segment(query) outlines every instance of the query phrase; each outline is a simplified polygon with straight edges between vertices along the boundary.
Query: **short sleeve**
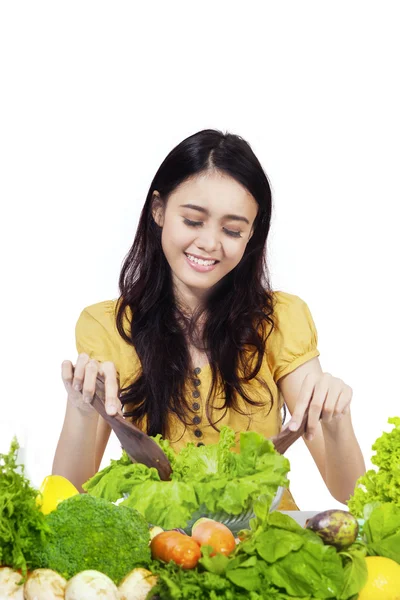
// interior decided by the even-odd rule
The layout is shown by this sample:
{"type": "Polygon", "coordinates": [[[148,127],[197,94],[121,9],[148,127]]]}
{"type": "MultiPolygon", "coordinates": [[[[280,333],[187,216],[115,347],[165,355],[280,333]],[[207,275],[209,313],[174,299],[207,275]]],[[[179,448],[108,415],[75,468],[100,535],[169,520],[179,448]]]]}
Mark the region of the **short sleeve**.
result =
{"type": "Polygon", "coordinates": [[[78,353],[86,353],[92,358],[102,362],[110,361],[114,363],[119,376],[118,356],[116,350],[114,339],[115,335],[113,301],[106,301],[85,308],[81,313],[76,324],[75,331],[76,345],[78,353]]]}
{"type": "Polygon", "coordinates": [[[310,311],[306,303],[297,296],[283,292],[275,292],[274,296],[275,304],[273,317],[275,326],[267,341],[267,358],[273,378],[275,382],[312,358],[318,357],[320,353],[317,348],[318,340],[317,331],[310,311]]]}

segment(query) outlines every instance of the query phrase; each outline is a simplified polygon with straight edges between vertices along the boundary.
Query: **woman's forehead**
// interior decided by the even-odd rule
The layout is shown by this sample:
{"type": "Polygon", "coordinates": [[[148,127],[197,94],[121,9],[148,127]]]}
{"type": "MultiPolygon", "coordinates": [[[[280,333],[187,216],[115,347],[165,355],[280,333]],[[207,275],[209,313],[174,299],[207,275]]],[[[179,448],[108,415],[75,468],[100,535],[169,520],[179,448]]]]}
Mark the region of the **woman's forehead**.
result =
{"type": "Polygon", "coordinates": [[[197,205],[207,209],[210,214],[214,214],[230,212],[240,212],[253,218],[256,215],[258,206],[254,198],[247,189],[234,179],[228,175],[222,174],[218,172],[202,174],[184,181],[171,195],[170,198],[171,203],[176,208],[186,204],[197,205]]]}

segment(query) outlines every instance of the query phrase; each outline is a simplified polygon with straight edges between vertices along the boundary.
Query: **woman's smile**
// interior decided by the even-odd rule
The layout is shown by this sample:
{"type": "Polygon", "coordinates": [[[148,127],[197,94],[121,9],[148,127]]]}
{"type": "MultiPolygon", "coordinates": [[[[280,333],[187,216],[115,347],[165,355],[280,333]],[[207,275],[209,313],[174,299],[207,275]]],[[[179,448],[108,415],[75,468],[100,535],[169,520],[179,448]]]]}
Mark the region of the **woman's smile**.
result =
{"type": "Polygon", "coordinates": [[[190,266],[193,269],[198,272],[207,272],[212,271],[216,267],[219,262],[215,259],[206,258],[202,258],[197,255],[192,254],[184,252],[185,257],[186,261],[190,266]]]}

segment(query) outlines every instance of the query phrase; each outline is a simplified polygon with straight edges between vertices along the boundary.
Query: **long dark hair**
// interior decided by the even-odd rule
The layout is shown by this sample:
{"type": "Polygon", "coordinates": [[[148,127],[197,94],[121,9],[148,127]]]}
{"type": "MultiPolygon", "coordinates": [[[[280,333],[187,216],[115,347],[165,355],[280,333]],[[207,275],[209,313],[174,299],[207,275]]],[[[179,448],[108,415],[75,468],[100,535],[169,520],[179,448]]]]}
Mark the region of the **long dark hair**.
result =
{"type": "MultiPolygon", "coordinates": [[[[129,343],[133,345],[141,363],[141,372],[135,381],[121,391],[121,401],[125,408],[124,414],[138,424],[146,419],[148,435],[168,435],[168,415],[173,412],[186,424],[190,422],[191,404],[186,396],[188,380],[193,374],[188,347],[188,331],[193,332],[198,315],[193,315],[190,322],[176,303],[172,283],[171,270],[161,247],[161,229],[154,221],[152,213],[153,192],[157,189],[163,202],[167,203],[169,195],[187,179],[210,170],[216,170],[228,175],[244,186],[256,200],[258,209],[252,234],[240,263],[214,286],[203,308],[206,316],[201,343],[211,366],[212,384],[207,403],[207,415],[214,428],[230,408],[239,411],[238,396],[250,405],[262,406],[266,401],[251,398],[242,385],[259,376],[267,339],[273,328],[273,300],[266,261],[266,246],[271,220],[271,191],[267,176],[249,144],[241,136],[209,129],[199,132],[184,140],[169,153],[159,168],[152,182],[143,208],[134,242],[124,261],[119,280],[120,294],[116,319],[118,332],[129,343]],[[212,404],[210,400],[217,389],[225,398],[221,417],[214,422],[211,417],[212,404]],[[124,326],[128,305],[133,315],[128,332],[124,326]]],[[[272,399],[270,394],[269,403],[272,408],[272,399]]]]}

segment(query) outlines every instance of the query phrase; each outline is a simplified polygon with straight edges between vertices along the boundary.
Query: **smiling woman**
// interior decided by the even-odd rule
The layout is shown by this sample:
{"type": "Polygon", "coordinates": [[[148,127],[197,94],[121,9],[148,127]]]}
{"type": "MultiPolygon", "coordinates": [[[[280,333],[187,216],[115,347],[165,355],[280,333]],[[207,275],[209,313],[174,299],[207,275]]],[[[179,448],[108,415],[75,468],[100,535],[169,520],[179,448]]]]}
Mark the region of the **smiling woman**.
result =
{"type": "MultiPolygon", "coordinates": [[[[172,271],[172,276],[175,289],[186,303],[188,299],[187,290],[192,288],[208,290],[236,267],[242,259],[248,242],[252,234],[252,229],[258,210],[257,202],[245,188],[233,179],[216,170],[210,170],[204,174],[189,180],[178,187],[169,197],[165,206],[157,190],[154,194],[153,207],[153,217],[162,230],[162,248],[172,271]],[[206,278],[200,274],[213,272],[206,278]]],[[[191,297],[189,307],[195,309],[198,303],[195,297],[191,297]]]]}
{"type": "Polygon", "coordinates": [[[351,389],[343,382],[322,371],[318,360],[317,335],[314,323],[306,303],[295,295],[271,290],[266,259],[266,249],[271,217],[271,191],[267,177],[249,144],[239,136],[205,129],[184,140],[168,154],[153,179],[143,208],[134,242],[125,259],[120,276],[120,297],[93,305],[83,310],[76,327],[78,357],[75,368],[69,360],[63,363],[63,378],[68,394],[67,411],[52,471],[65,476],[79,488],[98,468],[111,431],[108,426],[90,407],[98,372],[105,377],[106,407],[109,414],[122,413],[150,435],[161,433],[178,449],[187,443],[206,444],[216,443],[222,425],[233,427],[238,442],[240,433],[250,429],[269,437],[278,433],[282,424],[281,410],[284,403],[294,416],[289,425],[296,430],[308,409],[307,445],[330,491],[340,501],[346,500],[364,469],[363,459],[351,425],[350,413],[351,389]]]}

